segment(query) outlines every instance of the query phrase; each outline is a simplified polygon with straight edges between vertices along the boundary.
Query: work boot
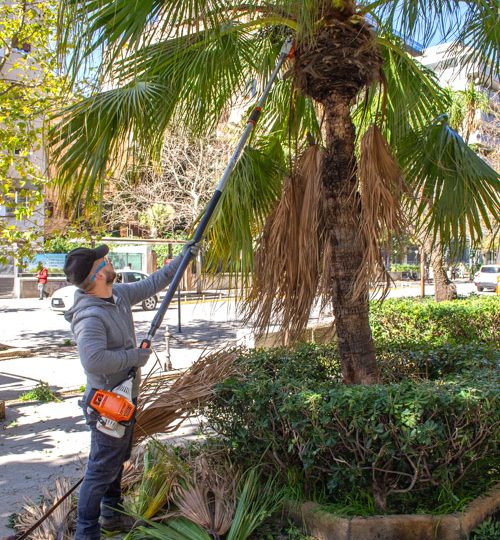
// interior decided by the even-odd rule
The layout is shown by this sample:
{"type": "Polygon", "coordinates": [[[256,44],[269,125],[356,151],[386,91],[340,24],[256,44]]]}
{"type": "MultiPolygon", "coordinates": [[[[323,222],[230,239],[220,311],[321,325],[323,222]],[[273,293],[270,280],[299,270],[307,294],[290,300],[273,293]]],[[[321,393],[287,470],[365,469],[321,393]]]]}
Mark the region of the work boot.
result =
{"type": "Polygon", "coordinates": [[[116,513],[112,516],[108,517],[101,516],[100,521],[101,529],[105,530],[108,532],[126,532],[131,531],[137,521],[133,517],[123,514],[116,513]]]}

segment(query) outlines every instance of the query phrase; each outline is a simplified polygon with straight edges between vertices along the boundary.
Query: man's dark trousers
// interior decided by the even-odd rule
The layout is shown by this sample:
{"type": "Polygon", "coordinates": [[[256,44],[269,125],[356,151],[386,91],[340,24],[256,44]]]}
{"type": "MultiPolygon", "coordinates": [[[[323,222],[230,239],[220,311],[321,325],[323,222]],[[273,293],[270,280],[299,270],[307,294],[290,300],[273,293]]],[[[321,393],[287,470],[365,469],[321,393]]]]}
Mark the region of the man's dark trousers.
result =
{"type": "Polygon", "coordinates": [[[85,476],[80,489],[77,512],[77,524],[75,536],[75,540],[100,540],[99,516],[108,517],[114,516],[122,503],[121,490],[121,481],[123,469],[123,463],[130,457],[132,445],[133,425],[126,427],[125,435],[121,438],[115,438],[103,433],[96,428],[96,418],[95,413],[89,414],[85,411],[87,422],[91,430],[91,448],[85,476]]]}

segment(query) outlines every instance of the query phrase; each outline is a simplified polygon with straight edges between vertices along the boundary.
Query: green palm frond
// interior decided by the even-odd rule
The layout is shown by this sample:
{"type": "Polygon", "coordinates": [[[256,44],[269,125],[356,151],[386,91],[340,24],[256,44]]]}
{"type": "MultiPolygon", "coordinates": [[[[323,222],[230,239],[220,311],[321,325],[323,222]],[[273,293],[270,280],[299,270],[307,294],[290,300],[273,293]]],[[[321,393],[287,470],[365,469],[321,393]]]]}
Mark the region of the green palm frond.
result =
{"type": "Polygon", "coordinates": [[[497,77],[500,70],[499,52],[500,48],[500,15],[498,2],[482,1],[473,2],[463,27],[456,39],[458,46],[464,45],[463,56],[463,68],[475,72],[481,80],[491,81],[492,77],[497,77]]]}
{"type": "Polygon", "coordinates": [[[280,194],[285,163],[282,145],[277,138],[271,138],[260,142],[262,146],[258,148],[247,147],[241,157],[227,184],[207,232],[207,237],[210,247],[205,256],[205,263],[208,268],[221,268],[232,273],[241,273],[245,280],[253,269],[253,240],[260,231],[267,216],[273,207],[280,194]]]}
{"type": "Polygon", "coordinates": [[[391,34],[378,35],[378,41],[383,59],[383,73],[385,80],[385,87],[377,86],[369,90],[367,100],[358,106],[354,114],[357,124],[361,124],[366,128],[372,123],[381,120],[381,114],[385,114],[381,126],[391,146],[397,144],[413,130],[418,130],[429,124],[429,120],[445,112],[450,102],[449,96],[440,86],[434,73],[421,64],[406,51],[402,40],[391,34]]]}
{"type": "Polygon", "coordinates": [[[163,0],[90,0],[82,2],[71,0],[67,2],[62,2],[59,15],[60,39],[59,47],[62,54],[68,54],[74,77],[81,70],[85,62],[94,54],[99,53],[103,61],[100,66],[100,72],[105,73],[111,71],[115,60],[147,45],[166,40],[180,34],[188,36],[232,23],[253,27],[263,24],[283,24],[295,27],[296,23],[290,16],[290,7],[296,8],[296,2],[277,2],[277,7],[267,2],[253,0],[239,4],[225,0],[171,0],[167,3],[163,0]]]}
{"type": "Polygon", "coordinates": [[[203,529],[194,523],[184,518],[169,519],[167,523],[159,523],[147,520],[142,520],[147,522],[148,526],[139,526],[130,533],[129,537],[134,540],[141,540],[149,538],[160,540],[212,540],[212,537],[203,529]]]}
{"type": "Polygon", "coordinates": [[[373,14],[377,19],[384,30],[397,33],[403,40],[410,43],[414,40],[425,46],[430,43],[436,35],[449,36],[459,27],[460,13],[455,0],[375,0],[362,7],[363,12],[373,14]]]}
{"type": "Polygon", "coordinates": [[[398,158],[404,169],[407,183],[412,186],[418,198],[414,201],[417,215],[423,231],[433,240],[440,238],[441,243],[446,244],[452,240],[455,244],[463,247],[468,236],[473,245],[483,236],[482,225],[491,230],[490,215],[498,220],[500,208],[498,193],[500,189],[500,176],[470,148],[456,132],[450,128],[445,114],[430,125],[408,137],[398,150],[398,158]]]}
{"type": "Polygon", "coordinates": [[[140,157],[140,152],[133,151],[148,147],[148,155],[159,157],[163,142],[163,135],[175,109],[176,99],[180,91],[178,81],[153,80],[149,81],[137,79],[123,87],[103,92],[72,105],[60,113],[49,133],[49,143],[51,147],[51,159],[57,170],[60,184],[64,191],[75,201],[91,201],[96,189],[101,190],[105,179],[109,178],[113,172],[128,164],[131,159],[140,157]],[[137,146],[129,148],[128,143],[133,135],[137,146]]]}
{"type": "Polygon", "coordinates": [[[247,540],[252,534],[258,526],[262,524],[264,520],[270,517],[279,507],[283,499],[283,491],[277,487],[276,483],[272,478],[267,480],[266,484],[261,484],[261,479],[255,467],[246,472],[242,479],[242,486],[239,493],[238,502],[230,531],[227,536],[227,540],[247,540]]]}
{"type": "Polygon", "coordinates": [[[252,44],[247,35],[233,27],[233,31],[216,38],[203,36],[185,36],[141,49],[129,59],[121,62],[118,67],[122,85],[87,98],[61,111],[48,135],[51,152],[60,183],[75,201],[85,196],[88,201],[111,174],[130,164],[130,160],[142,158],[155,161],[159,159],[165,130],[173,119],[181,117],[194,133],[207,133],[213,129],[231,100],[251,74],[252,44]]]}
{"type": "Polygon", "coordinates": [[[306,136],[309,132],[317,142],[321,139],[320,124],[315,106],[310,98],[301,95],[293,88],[291,80],[285,79],[276,82],[265,105],[265,113],[258,127],[256,132],[278,137],[285,143],[291,142],[293,146],[306,140],[306,136]]]}

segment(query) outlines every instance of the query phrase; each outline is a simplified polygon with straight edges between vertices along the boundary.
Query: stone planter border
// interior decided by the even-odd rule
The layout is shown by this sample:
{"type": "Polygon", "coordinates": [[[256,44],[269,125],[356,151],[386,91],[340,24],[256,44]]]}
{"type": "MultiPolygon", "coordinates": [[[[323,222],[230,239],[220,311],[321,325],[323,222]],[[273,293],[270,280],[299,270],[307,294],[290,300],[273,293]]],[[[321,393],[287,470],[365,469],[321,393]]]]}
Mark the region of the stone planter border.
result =
{"type": "Polygon", "coordinates": [[[288,502],[285,506],[284,517],[289,518],[307,534],[311,535],[320,540],[466,540],[471,532],[488,517],[494,514],[500,510],[500,483],[485,495],[477,498],[466,507],[463,512],[444,515],[388,515],[384,516],[341,518],[322,510],[320,505],[312,502],[300,503],[288,502]]]}

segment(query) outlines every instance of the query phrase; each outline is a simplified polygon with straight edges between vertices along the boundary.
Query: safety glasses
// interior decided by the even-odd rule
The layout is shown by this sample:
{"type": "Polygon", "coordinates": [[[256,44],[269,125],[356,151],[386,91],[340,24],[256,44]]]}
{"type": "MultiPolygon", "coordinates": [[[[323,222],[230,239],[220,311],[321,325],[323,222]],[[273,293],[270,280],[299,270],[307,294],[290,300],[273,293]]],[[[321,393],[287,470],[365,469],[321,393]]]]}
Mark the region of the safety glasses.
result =
{"type": "Polygon", "coordinates": [[[98,272],[103,268],[104,268],[109,261],[110,260],[106,257],[105,257],[101,264],[100,264],[92,275],[90,279],[90,281],[94,281],[96,277],[98,272]]]}

